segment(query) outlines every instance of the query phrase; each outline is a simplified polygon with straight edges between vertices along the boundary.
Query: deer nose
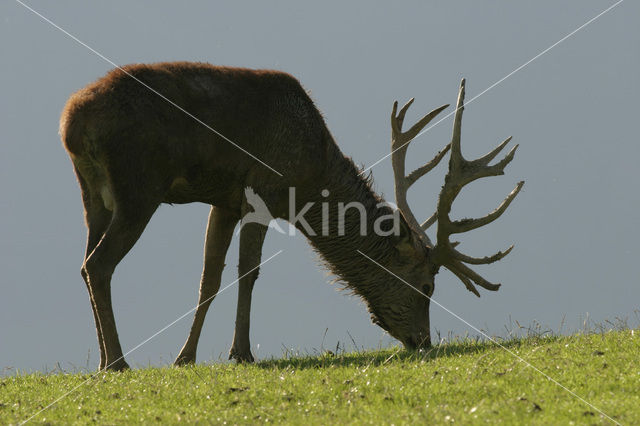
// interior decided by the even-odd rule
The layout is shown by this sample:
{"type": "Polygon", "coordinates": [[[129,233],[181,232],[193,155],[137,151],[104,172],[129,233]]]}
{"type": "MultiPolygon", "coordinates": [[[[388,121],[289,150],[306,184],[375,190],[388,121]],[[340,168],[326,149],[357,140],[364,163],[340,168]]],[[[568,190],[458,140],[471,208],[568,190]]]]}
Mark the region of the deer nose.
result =
{"type": "Polygon", "coordinates": [[[412,333],[410,338],[412,349],[418,349],[427,348],[431,346],[430,336],[428,332],[424,332],[420,332],[412,333]]]}
{"type": "Polygon", "coordinates": [[[413,337],[410,337],[402,341],[403,344],[406,350],[412,351],[416,349],[417,347],[417,345],[413,337]]]}

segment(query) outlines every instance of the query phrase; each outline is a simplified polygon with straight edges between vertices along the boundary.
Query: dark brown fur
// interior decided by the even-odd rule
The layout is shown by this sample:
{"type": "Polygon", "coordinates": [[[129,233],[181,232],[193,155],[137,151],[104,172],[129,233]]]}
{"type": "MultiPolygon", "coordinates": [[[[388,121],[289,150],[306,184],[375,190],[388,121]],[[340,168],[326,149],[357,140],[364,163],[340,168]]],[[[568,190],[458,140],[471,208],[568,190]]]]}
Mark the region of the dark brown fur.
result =
{"type": "MultiPolygon", "coordinates": [[[[119,344],[111,306],[110,279],[117,264],[131,248],[160,203],[202,202],[212,205],[208,230],[199,303],[191,333],[176,362],[194,362],[198,337],[209,305],[219,286],[226,251],[237,221],[248,211],[243,189],[251,186],[267,204],[273,216],[288,219],[288,189],[295,186],[297,204],[316,203],[305,217],[320,235],[320,202],[331,203],[331,212],[337,212],[337,202],[359,201],[368,211],[368,228],[371,232],[375,218],[392,213],[388,207],[378,208],[379,198],[351,160],[342,154],[326,127],[319,111],[295,78],[282,72],[220,67],[202,63],[179,62],[129,66],[113,71],[71,96],[61,116],[60,132],[81,186],[88,230],[88,243],[82,271],[91,298],[101,352],[100,368],[122,369],[127,367],[119,344]],[[136,81],[131,75],[150,86],[280,173],[281,177],[136,81]],[[319,194],[324,188],[330,191],[326,199],[319,194]]],[[[332,272],[365,300],[374,320],[409,347],[429,343],[428,300],[359,254],[359,249],[431,296],[434,278],[425,261],[429,253],[415,242],[417,237],[403,221],[401,236],[360,236],[357,214],[348,214],[345,236],[336,235],[337,218],[332,215],[330,236],[306,235],[332,272]]],[[[240,238],[240,290],[232,357],[240,361],[252,361],[248,336],[251,293],[258,272],[251,269],[260,263],[260,254],[266,228],[257,224],[243,225],[240,238]]]]}

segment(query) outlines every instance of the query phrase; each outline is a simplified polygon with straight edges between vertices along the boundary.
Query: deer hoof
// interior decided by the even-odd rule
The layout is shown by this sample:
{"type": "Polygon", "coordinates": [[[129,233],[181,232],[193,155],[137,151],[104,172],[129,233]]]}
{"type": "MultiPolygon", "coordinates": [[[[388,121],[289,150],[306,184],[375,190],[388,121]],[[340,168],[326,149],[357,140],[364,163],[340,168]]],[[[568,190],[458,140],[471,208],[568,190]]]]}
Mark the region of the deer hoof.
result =
{"type": "Polygon", "coordinates": [[[119,359],[118,361],[111,363],[107,362],[106,367],[101,369],[103,371],[112,371],[119,372],[127,370],[131,369],[130,368],[130,367],[124,359],[119,359]]]}
{"type": "Polygon", "coordinates": [[[241,363],[252,363],[254,362],[254,358],[251,353],[250,350],[240,351],[242,350],[235,350],[233,347],[230,351],[229,356],[229,360],[234,359],[236,362],[241,363]]]}
{"type": "Polygon", "coordinates": [[[184,366],[195,363],[195,356],[191,354],[180,354],[176,359],[174,362],[174,366],[184,366]]]}

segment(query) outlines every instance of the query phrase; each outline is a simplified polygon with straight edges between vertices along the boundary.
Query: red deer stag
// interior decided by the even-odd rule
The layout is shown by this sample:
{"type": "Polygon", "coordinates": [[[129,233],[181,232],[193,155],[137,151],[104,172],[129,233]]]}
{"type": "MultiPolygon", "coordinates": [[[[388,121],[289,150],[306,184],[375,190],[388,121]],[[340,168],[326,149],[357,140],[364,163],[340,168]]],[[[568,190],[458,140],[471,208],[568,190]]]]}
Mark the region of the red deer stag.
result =
{"type": "MultiPolygon", "coordinates": [[[[207,64],[182,62],[127,66],[113,71],[71,96],[61,116],[60,133],[74,167],[81,189],[88,232],[86,251],[81,271],[90,296],[100,349],[100,369],[127,369],[118,337],[112,306],[110,286],[114,269],[136,242],[159,204],[201,202],[212,205],[207,229],[199,301],[189,336],[176,360],[176,364],[194,363],[198,341],[208,307],[219,288],[226,253],[236,225],[250,211],[244,190],[251,186],[275,217],[289,220],[307,237],[333,274],[365,301],[373,321],[409,348],[430,346],[429,304],[434,288],[434,275],[444,265],[478,296],[474,283],[490,291],[499,287],[486,281],[464,264],[488,264],[505,256],[509,251],[478,259],[459,253],[448,237],[489,223],[502,214],[521,188],[521,182],[496,211],[480,219],[453,221],[448,216],[453,201],[463,186],[480,177],[500,175],[513,157],[515,148],[499,163],[488,165],[509,140],[475,162],[463,159],[460,150],[460,133],[465,81],[460,88],[452,142],[428,164],[405,176],[404,161],[409,141],[446,106],[433,110],[409,130],[402,132],[402,123],[410,102],[396,115],[397,103],[393,107],[392,126],[393,167],[399,215],[372,191],[370,182],[338,148],[315,105],[296,79],[282,72],[219,67],[207,64]],[[435,214],[421,226],[407,206],[407,188],[436,165],[451,150],[449,168],[435,214]],[[342,232],[335,232],[338,216],[334,207],[355,202],[362,208],[343,211],[342,232]],[[395,217],[394,232],[372,232],[384,217],[395,217]],[[424,230],[437,221],[437,244],[432,244],[424,230]],[[296,211],[305,208],[304,221],[297,222],[296,211]],[[411,285],[407,285],[379,266],[383,266],[411,285]],[[295,188],[295,202],[288,196],[291,187],[295,188]],[[331,206],[329,215],[321,205],[331,206]]],[[[249,338],[251,295],[261,259],[261,251],[267,227],[258,223],[246,223],[240,230],[239,293],[234,337],[229,357],[239,361],[252,361],[249,338]]]]}

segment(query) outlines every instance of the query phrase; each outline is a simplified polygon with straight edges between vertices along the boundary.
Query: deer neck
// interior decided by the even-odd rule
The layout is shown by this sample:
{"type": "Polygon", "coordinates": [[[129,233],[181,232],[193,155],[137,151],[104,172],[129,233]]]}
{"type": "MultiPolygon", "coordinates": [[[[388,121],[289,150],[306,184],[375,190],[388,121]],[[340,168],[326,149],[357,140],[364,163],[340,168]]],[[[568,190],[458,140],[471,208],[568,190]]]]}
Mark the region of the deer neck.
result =
{"type": "Polygon", "coordinates": [[[386,278],[379,267],[364,255],[384,265],[395,250],[393,244],[394,210],[386,204],[384,200],[373,192],[370,179],[362,175],[350,159],[339,154],[329,165],[323,177],[315,182],[312,188],[296,196],[296,209],[307,209],[303,216],[305,223],[301,221],[295,223],[296,228],[308,238],[315,251],[319,253],[325,264],[336,277],[336,281],[342,282],[348,287],[368,300],[375,296],[376,289],[386,288],[374,280],[386,278]]]}

